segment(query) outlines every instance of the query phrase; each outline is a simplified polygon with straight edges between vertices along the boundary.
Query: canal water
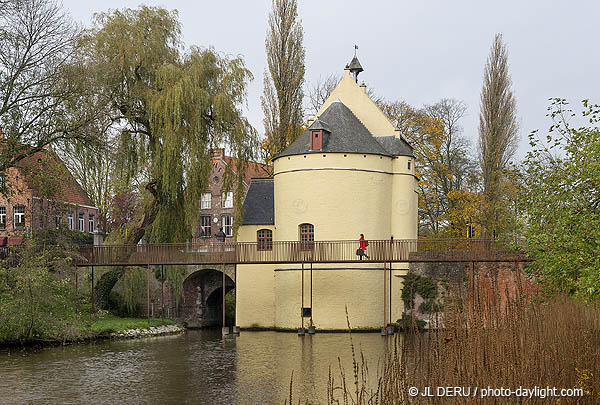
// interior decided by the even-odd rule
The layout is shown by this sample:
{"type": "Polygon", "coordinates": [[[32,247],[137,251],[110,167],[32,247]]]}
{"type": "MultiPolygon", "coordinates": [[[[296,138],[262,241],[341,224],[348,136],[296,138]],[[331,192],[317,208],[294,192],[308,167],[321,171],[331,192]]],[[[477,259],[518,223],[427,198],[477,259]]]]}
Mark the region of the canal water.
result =
{"type": "MultiPolygon", "coordinates": [[[[352,356],[349,333],[324,333],[299,337],[295,333],[242,331],[240,336],[221,337],[220,330],[191,330],[184,334],[131,340],[102,341],[90,344],[29,350],[0,350],[0,404],[7,404],[233,404],[282,404],[289,398],[290,382],[293,374],[293,402],[326,403],[329,366],[335,379],[339,381],[339,362],[345,370],[348,384],[353,388],[352,356]]],[[[361,351],[368,364],[371,384],[376,383],[378,365],[388,351],[393,350],[394,338],[381,336],[377,333],[351,333],[357,356],[361,351]]]]}

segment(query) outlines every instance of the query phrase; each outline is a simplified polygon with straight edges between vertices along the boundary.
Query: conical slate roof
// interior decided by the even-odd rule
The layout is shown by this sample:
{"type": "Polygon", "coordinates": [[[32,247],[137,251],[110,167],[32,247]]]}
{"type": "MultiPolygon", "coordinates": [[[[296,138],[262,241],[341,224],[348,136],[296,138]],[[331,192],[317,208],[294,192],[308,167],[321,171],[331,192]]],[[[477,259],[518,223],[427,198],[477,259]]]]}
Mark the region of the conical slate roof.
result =
{"type": "Polygon", "coordinates": [[[350,70],[351,71],[356,71],[360,73],[361,72],[364,70],[361,65],[357,57],[355,55],[348,66],[348,67],[350,70]]]}
{"type": "Polygon", "coordinates": [[[328,125],[319,118],[317,118],[309,127],[308,129],[311,130],[323,130],[329,132],[331,132],[328,125]]]}
{"type": "Polygon", "coordinates": [[[414,158],[413,149],[411,145],[403,138],[391,135],[389,136],[378,136],[373,139],[376,139],[387,152],[394,156],[408,156],[414,158]]]}
{"type": "Polygon", "coordinates": [[[394,154],[387,151],[383,147],[349,108],[344,105],[341,101],[337,100],[328,107],[319,118],[322,122],[326,123],[330,133],[327,142],[323,145],[323,149],[318,151],[310,150],[310,129],[308,129],[301,135],[284,151],[277,158],[293,155],[302,154],[331,152],[338,153],[352,153],[375,154],[389,156],[394,156],[394,154]]]}

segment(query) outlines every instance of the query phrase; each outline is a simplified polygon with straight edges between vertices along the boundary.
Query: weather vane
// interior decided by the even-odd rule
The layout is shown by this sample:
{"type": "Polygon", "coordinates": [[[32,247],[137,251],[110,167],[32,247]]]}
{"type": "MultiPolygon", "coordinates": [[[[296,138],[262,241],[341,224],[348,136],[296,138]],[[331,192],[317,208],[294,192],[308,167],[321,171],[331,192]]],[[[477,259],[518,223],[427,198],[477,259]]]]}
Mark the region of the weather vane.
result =
{"type": "Polygon", "coordinates": [[[358,49],[358,45],[355,44],[354,47],[354,55],[356,58],[356,54],[358,49]]]}

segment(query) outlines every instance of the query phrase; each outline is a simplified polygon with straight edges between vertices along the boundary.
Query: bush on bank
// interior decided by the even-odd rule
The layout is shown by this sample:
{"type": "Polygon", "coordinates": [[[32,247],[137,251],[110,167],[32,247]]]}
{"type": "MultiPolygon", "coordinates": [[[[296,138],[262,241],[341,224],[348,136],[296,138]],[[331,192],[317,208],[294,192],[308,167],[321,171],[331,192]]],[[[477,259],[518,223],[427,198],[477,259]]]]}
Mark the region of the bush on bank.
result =
{"type": "Polygon", "coordinates": [[[132,329],[141,329],[174,324],[170,319],[151,319],[149,324],[146,319],[124,318],[109,315],[105,312],[91,313],[89,294],[75,291],[75,269],[71,263],[71,257],[76,252],[70,239],[53,238],[53,242],[68,242],[49,245],[47,237],[30,240],[25,246],[12,251],[9,256],[0,262],[0,344],[25,344],[37,342],[68,341],[132,329]]]}
{"type": "Polygon", "coordinates": [[[71,280],[73,269],[69,264],[69,260],[58,248],[40,249],[33,244],[16,251],[0,265],[0,342],[19,342],[51,339],[58,336],[68,338],[77,335],[87,315],[81,311],[80,299],[76,295],[71,280]]]}

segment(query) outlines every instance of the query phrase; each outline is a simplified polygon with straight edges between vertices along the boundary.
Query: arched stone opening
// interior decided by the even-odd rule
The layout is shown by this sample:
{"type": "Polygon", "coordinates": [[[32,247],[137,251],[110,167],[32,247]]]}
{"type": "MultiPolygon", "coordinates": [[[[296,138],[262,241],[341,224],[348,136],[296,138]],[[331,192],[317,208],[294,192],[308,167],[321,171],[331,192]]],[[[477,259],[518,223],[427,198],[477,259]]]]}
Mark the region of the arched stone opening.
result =
{"type": "MultiPolygon", "coordinates": [[[[200,328],[216,326],[221,326],[222,322],[222,272],[215,269],[203,269],[193,273],[184,280],[183,287],[183,298],[179,305],[179,316],[178,321],[183,322],[190,328],[200,328]]],[[[235,287],[235,283],[229,276],[225,275],[225,291],[226,293],[235,287]]]]}

